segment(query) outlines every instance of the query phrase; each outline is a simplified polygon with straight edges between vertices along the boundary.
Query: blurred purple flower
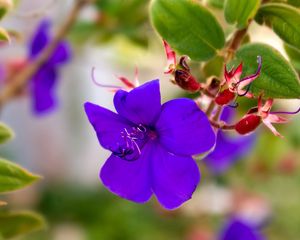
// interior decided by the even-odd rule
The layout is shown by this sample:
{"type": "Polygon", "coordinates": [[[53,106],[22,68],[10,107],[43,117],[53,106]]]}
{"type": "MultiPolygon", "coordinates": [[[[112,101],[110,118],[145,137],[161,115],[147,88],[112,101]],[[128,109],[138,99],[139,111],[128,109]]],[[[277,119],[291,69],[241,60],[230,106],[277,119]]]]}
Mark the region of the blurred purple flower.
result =
{"type": "Polygon", "coordinates": [[[222,231],[219,237],[219,240],[263,240],[265,239],[258,229],[257,229],[250,224],[249,224],[244,221],[237,219],[233,219],[228,223],[222,231]]]}
{"type": "MultiPolygon", "coordinates": [[[[58,67],[66,63],[71,57],[71,50],[69,45],[66,41],[61,41],[56,48],[53,53],[48,60],[36,73],[32,78],[30,89],[32,96],[33,105],[33,109],[36,114],[41,114],[53,109],[56,107],[57,103],[55,88],[57,84],[58,76],[58,67]]],[[[43,20],[38,27],[30,43],[29,50],[29,61],[34,60],[49,43],[51,41],[51,37],[49,35],[50,21],[46,20],[43,20]]]]}
{"type": "MultiPolygon", "coordinates": [[[[205,164],[212,173],[217,174],[221,174],[226,171],[238,160],[250,153],[255,143],[256,139],[256,135],[252,134],[245,136],[241,136],[233,137],[223,131],[219,130],[217,134],[217,137],[215,149],[204,159],[205,164]]],[[[221,119],[226,122],[230,122],[234,115],[234,109],[229,107],[225,107],[222,114],[221,119]]]]}
{"type": "Polygon", "coordinates": [[[159,202],[167,209],[175,209],[190,198],[200,180],[200,174],[196,163],[191,156],[205,152],[212,148],[215,142],[215,135],[206,116],[198,107],[194,101],[182,98],[169,101],[161,105],[160,93],[158,80],[154,80],[138,87],[128,92],[121,90],[117,91],[114,97],[114,104],[118,114],[89,102],[85,103],[85,111],[96,132],[101,146],[113,152],[107,160],[101,170],[100,177],[104,185],[114,193],[123,198],[139,203],[147,202],[154,192],[159,202]]]}

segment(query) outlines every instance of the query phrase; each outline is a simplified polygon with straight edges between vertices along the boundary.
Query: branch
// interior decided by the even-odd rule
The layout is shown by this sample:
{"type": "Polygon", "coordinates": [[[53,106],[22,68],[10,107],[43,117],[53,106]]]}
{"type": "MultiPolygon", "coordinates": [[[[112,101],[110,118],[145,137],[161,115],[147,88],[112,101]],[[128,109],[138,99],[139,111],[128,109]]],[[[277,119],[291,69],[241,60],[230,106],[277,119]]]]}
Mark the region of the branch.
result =
{"type": "Polygon", "coordinates": [[[239,47],[242,42],[243,39],[247,33],[250,22],[246,28],[236,30],[232,37],[226,50],[225,62],[227,62],[231,60],[235,54],[235,52],[239,47]]]}
{"type": "Polygon", "coordinates": [[[219,122],[214,121],[216,120],[211,119],[209,120],[212,126],[219,129],[226,130],[233,130],[235,129],[235,125],[228,125],[224,122],[223,121],[219,122]]]}
{"type": "Polygon", "coordinates": [[[86,5],[92,2],[92,0],[77,0],[74,5],[72,10],[70,14],[66,20],[52,40],[44,49],[39,55],[38,57],[31,62],[23,69],[19,72],[14,75],[7,83],[0,92],[0,108],[2,108],[4,104],[13,98],[16,97],[21,90],[26,87],[28,82],[39,69],[42,65],[46,63],[49,58],[57,47],[60,41],[64,39],[64,38],[70,30],[76,21],[81,9],[86,5]]]}

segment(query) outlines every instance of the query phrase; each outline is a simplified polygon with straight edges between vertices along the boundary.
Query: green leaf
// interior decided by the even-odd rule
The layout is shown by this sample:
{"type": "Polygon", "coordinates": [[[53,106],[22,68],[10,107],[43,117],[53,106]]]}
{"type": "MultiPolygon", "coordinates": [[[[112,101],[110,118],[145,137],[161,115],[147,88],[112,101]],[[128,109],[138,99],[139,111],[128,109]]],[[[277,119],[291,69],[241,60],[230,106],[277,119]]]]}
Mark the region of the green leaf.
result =
{"type": "Polygon", "coordinates": [[[46,227],[45,221],[41,215],[31,212],[17,212],[5,213],[5,212],[0,214],[0,234],[4,239],[11,238],[30,233],[34,231],[40,230],[46,227]]]}
{"type": "Polygon", "coordinates": [[[152,0],[150,8],[150,12],[152,23],[155,28],[162,37],[164,39],[177,51],[182,54],[188,55],[191,59],[200,61],[203,60],[208,60],[216,55],[216,54],[224,45],[225,40],[224,33],[221,27],[214,16],[204,7],[194,0],[152,0]]]}
{"type": "Polygon", "coordinates": [[[13,3],[12,0],[0,0],[0,19],[2,19],[9,10],[13,7],[13,3]]]}
{"type": "Polygon", "coordinates": [[[255,73],[257,69],[257,56],[262,56],[262,67],[260,75],[257,79],[253,81],[250,89],[257,97],[260,93],[264,92],[264,97],[277,98],[293,99],[300,98],[300,85],[298,77],[296,72],[287,60],[275,49],[270,46],[265,44],[256,43],[254,44],[248,44],[244,45],[237,51],[235,63],[243,62],[243,77],[255,73]]]}
{"type": "Polygon", "coordinates": [[[224,58],[220,56],[216,56],[216,57],[205,63],[202,68],[203,73],[206,78],[210,77],[211,76],[220,76],[220,74],[223,68],[224,62],[224,58]]]}
{"type": "Polygon", "coordinates": [[[31,184],[41,178],[39,177],[41,176],[34,175],[21,167],[21,166],[3,159],[0,159],[0,193],[8,192],[20,189],[25,187],[26,186],[31,184]]]}
{"type": "Polygon", "coordinates": [[[9,34],[4,28],[0,27],[0,43],[1,41],[4,42],[10,42],[10,38],[9,34]]]}
{"type": "Polygon", "coordinates": [[[300,0],[288,0],[287,3],[296,7],[300,7],[300,0]]]}
{"type": "Polygon", "coordinates": [[[10,128],[6,125],[5,124],[0,122],[0,144],[6,143],[8,141],[14,137],[14,134],[11,128],[10,128]]]}
{"type": "Polygon", "coordinates": [[[248,24],[250,20],[254,18],[255,15],[260,4],[260,0],[249,0],[245,1],[237,0],[227,0],[225,1],[224,12],[226,21],[231,24],[237,24],[238,29],[239,28],[245,28],[248,24]]]}
{"type": "Polygon", "coordinates": [[[292,64],[299,73],[300,71],[300,51],[295,48],[290,46],[286,44],[284,44],[284,47],[286,52],[289,57],[290,60],[292,64]]]}
{"type": "Polygon", "coordinates": [[[251,19],[253,19],[260,5],[260,0],[226,0],[225,3],[224,12],[226,21],[231,24],[237,24],[238,29],[239,28],[245,28],[248,24],[251,19]]]}
{"type": "Polygon", "coordinates": [[[223,9],[224,5],[224,1],[226,0],[207,0],[207,3],[211,6],[219,9],[223,9]]]}
{"type": "Polygon", "coordinates": [[[257,14],[255,20],[260,24],[265,24],[273,29],[276,34],[284,41],[289,44],[299,49],[300,49],[300,29],[299,25],[300,21],[300,10],[294,7],[285,4],[275,3],[268,4],[262,5],[257,14]]]}

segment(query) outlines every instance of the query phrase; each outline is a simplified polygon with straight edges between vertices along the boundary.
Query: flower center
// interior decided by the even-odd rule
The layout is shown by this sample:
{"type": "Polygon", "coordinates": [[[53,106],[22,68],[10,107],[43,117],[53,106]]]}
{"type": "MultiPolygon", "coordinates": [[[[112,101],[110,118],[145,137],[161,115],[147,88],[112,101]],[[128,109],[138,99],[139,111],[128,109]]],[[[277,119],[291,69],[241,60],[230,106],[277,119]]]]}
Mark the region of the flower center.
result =
{"type": "Polygon", "coordinates": [[[121,130],[121,135],[122,143],[117,143],[117,149],[114,151],[112,151],[114,155],[123,159],[127,161],[132,161],[136,160],[140,157],[141,153],[141,150],[147,142],[147,141],[151,139],[155,139],[157,136],[154,130],[148,128],[141,124],[140,125],[129,128],[124,128],[122,132],[121,130]]]}

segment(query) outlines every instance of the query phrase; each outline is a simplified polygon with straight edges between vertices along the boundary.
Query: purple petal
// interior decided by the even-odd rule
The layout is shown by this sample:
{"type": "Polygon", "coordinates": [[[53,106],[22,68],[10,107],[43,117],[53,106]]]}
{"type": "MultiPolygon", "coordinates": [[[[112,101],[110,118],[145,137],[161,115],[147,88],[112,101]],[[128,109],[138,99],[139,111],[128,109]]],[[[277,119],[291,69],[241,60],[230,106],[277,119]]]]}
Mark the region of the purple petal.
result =
{"type": "Polygon", "coordinates": [[[54,68],[48,67],[46,66],[42,68],[33,76],[31,83],[31,89],[33,101],[33,108],[35,113],[39,114],[44,113],[54,108],[56,104],[55,87],[57,80],[57,74],[54,68]]]}
{"type": "Polygon", "coordinates": [[[50,59],[48,60],[48,64],[54,64],[52,65],[64,63],[68,61],[71,57],[71,50],[70,46],[68,42],[64,41],[65,42],[60,42],[54,52],[50,59]]]}
{"type": "Polygon", "coordinates": [[[41,50],[48,44],[49,40],[48,32],[50,25],[50,21],[46,20],[43,20],[38,27],[31,41],[30,46],[30,58],[33,58],[40,53],[41,50]]]}
{"type": "Polygon", "coordinates": [[[220,240],[264,240],[264,238],[257,230],[243,222],[239,220],[232,220],[223,230],[219,239],[220,240]]]}
{"type": "Polygon", "coordinates": [[[126,128],[130,128],[132,127],[131,123],[119,115],[107,109],[97,105],[88,102],[84,104],[86,114],[90,122],[93,126],[95,131],[96,131],[99,142],[104,148],[112,151],[117,148],[117,144],[124,141],[121,136],[121,132],[126,128]]]}
{"type": "Polygon", "coordinates": [[[217,139],[215,149],[203,160],[212,173],[216,174],[220,174],[227,170],[238,160],[248,155],[252,149],[256,139],[256,135],[252,134],[247,136],[239,136],[234,138],[223,132],[219,131],[217,135],[217,139]]]}
{"type": "Polygon", "coordinates": [[[153,153],[152,166],[152,188],[158,200],[165,208],[169,209],[173,209],[178,207],[186,201],[190,199],[198,184],[200,180],[200,174],[196,163],[191,157],[187,156],[177,156],[170,153],[166,150],[158,143],[156,143],[155,152],[153,153]]]}
{"type": "Polygon", "coordinates": [[[220,119],[221,120],[227,123],[229,123],[233,121],[235,114],[236,110],[230,107],[227,107],[225,106],[222,112],[220,119]]]}
{"type": "Polygon", "coordinates": [[[153,80],[142,85],[128,92],[121,90],[117,91],[114,98],[114,104],[116,109],[118,113],[128,120],[137,124],[144,124],[150,126],[154,124],[160,112],[161,106],[160,99],[159,80],[153,80]]]}
{"type": "Polygon", "coordinates": [[[206,115],[199,109],[195,102],[189,99],[175,99],[164,104],[159,118],[156,124],[156,129],[158,133],[161,144],[171,153],[183,155],[192,155],[204,153],[213,147],[215,143],[215,133],[214,133],[206,115]]]}
{"type": "Polygon", "coordinates": [[[147,144],[143,149],[141,155],[137,160],[133,161],[127,161],[118,157],[111,155],[105,163],[100,172],[100,177],[104,185],[111,191],[121,197],[138,203],[143,203],[148,201],[152,194],[151,185],[151,176],[149,166],[151,156],[152,146],[151,144],[147,144]]]}

